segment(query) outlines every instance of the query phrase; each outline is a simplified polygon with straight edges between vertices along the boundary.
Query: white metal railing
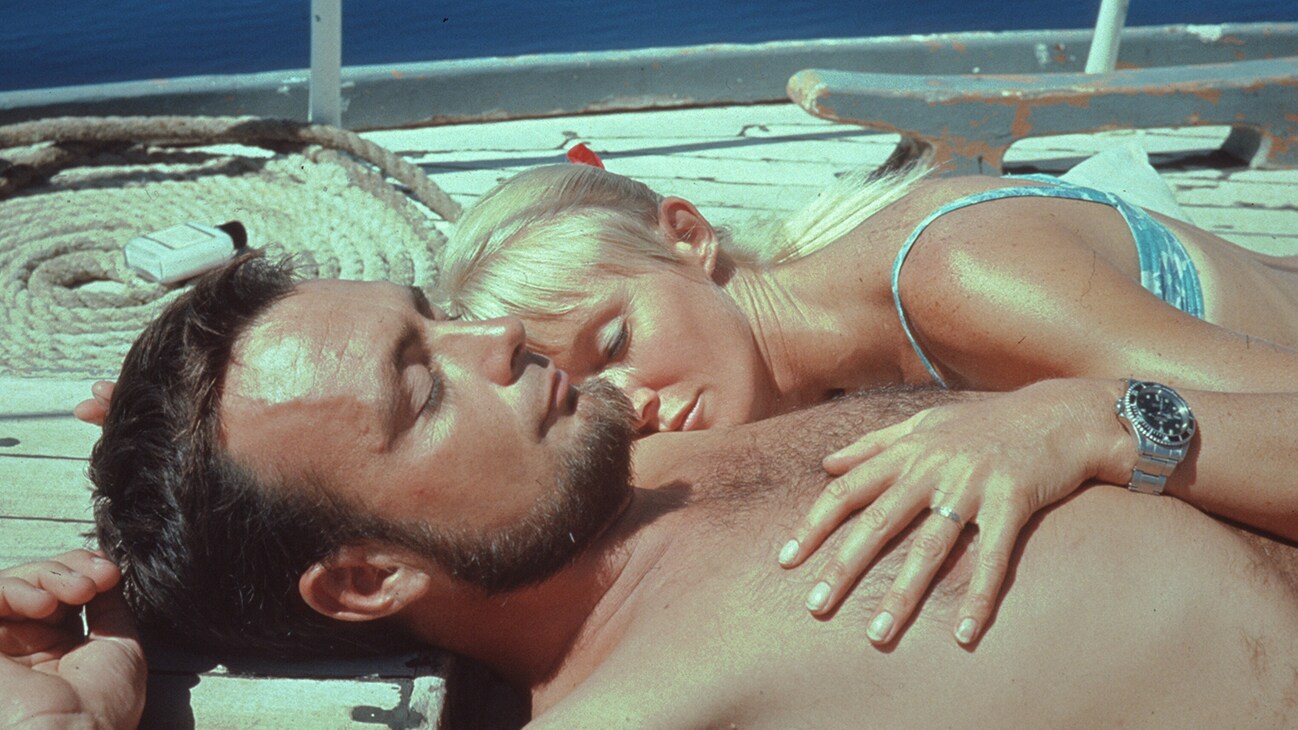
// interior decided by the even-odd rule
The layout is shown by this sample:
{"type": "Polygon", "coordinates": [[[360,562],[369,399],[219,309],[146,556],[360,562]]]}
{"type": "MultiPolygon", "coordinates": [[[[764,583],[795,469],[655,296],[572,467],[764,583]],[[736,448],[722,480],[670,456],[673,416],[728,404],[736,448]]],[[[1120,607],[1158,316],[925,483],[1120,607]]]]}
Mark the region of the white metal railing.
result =
{"type": "MultiPolygon", "coordinates": [[[[308,116],[309,122],[341,126],[341,90],[342,0],[311,0],[310,61],[309,103],[308,116]]],[[[1114,70],[1122,32],[1130,0],[1102,0],[1085,68],[1086,73],[1100,73],[1114,70]]]]}
{"type": "Polygon", "coordinates": [[[1092,41],[1085,68],[1085,73],[1100,73],[1113,71],[1116,64],[1121,33],[1125,22],[1130,0],[1102,0],[1092,41]]]}
{"type": "Polygon", "coordinates": [[[309,103],[308,118],[311,123],[341,126],[341,55],[342,35],[341,0],[311,0],[310,63],[309,103]]]}

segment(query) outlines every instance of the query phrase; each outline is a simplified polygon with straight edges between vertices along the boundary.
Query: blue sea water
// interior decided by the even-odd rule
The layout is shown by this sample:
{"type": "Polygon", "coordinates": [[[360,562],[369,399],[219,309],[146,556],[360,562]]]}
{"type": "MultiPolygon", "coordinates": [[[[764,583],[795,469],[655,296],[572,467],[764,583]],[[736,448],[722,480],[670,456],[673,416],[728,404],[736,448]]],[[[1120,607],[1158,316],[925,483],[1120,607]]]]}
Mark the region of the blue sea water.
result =
{"type": "MultiPolygon", "coordinates": [[[[848,37],[962,31],[1093,27],[1100,0],[745,0],[741,1],[657,0],[349,0],[344,2],[343,63],[354,65],[526,54],[795,39],[848,37]]],[[[0,91],[201,74],[223,74],[308,67],[309,0],[0,0],[0,91]]],[[[1131,0],[1127,25],[1272,21],[1298,21],[1296,0],[1131,0]]]]}

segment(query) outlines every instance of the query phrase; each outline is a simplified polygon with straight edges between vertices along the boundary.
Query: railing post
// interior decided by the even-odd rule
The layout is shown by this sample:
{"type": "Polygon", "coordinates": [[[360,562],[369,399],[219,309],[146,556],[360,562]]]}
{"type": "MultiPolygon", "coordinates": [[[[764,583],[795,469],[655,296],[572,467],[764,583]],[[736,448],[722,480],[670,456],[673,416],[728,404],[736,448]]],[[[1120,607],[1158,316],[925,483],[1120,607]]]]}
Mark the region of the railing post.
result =
{"type": "Polygon", "coordinates": [[[1125,22],[1130,0],[1102,0],[1092,41],[1085,68],[1085,73],[1103,73],[1115,70],[1121,34],[1125,22]]]}
{"type": "Polygon", "coordinates": [[[311,41],[310,45],[311,61],[308,120],[313,123],[341,126],[341,47],[342,41],[341,0],[311,0],[311,41]]]}

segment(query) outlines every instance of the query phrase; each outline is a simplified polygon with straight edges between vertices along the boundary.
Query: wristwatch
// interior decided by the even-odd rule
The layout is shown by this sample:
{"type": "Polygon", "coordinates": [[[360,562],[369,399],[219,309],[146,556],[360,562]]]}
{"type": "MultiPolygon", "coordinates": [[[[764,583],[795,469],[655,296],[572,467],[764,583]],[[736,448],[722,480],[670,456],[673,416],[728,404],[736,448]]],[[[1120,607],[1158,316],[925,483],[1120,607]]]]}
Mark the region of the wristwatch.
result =
{"type": "Polygon", "coordinates": [[[1116,404],[1118,418],[1135,439],[1139,455],[1128,486],[1133,491],[1157,495],[1163,492],[1167,479],[1186,455],[1189,444],[1196,430],[1196,421],[1186,401],[1173,389],[1160,383],[1128,379],[1126,391],[1116,404]]]}

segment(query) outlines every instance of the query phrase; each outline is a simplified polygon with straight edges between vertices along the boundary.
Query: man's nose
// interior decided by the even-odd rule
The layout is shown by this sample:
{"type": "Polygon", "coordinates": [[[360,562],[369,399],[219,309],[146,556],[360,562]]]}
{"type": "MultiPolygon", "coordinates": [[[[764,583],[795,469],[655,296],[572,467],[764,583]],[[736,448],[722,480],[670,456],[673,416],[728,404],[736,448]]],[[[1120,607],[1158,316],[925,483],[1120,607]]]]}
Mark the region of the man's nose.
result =
{"type": "Polygon", "coordinates": [[[632,372],[623,367],[615,366],[604,370],[599,376],[623,391],[630,401],[635,415],[634,428],[637,434],[649,434],[659,431],[658,411],[661,403],[657,389],[645,386],[632,372]]]}
{"type": "Polygon", "coordinates": [[[631,403],[634,415],[633,427],[636,435],[648,435],[660,431],[659,413],[661,402],[658,388],[645,384],[639,372],[622,364],[618,364],[601,370],[596,376],[621,390],[631,403]]]}
{"type": "Polygon", "coordinates": [[[451,355],[495,383],[507,386],[517,378],[526,364],[526,332],[523,323],[516,317],[502,317],[496,319],[477,321],[444,321],[432,323],[437,331],[432,347],[444,355],[451,355]]]}

